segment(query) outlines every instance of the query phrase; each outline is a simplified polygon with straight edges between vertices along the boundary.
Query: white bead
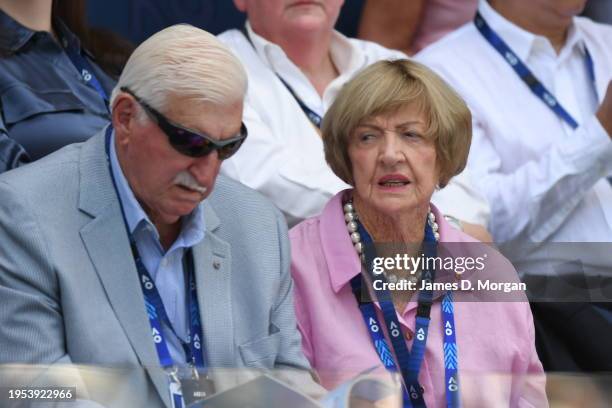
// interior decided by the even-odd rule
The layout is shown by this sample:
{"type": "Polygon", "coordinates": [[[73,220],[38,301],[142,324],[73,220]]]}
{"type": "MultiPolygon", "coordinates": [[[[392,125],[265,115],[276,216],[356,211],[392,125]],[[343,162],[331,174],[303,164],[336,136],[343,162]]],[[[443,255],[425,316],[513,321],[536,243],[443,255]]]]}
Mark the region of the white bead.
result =
{"type": "Polygon", "coordinates": [[[437,223],[432,223],[432,225],[431,226],[433,231],[436,232],[439,230],[439,227],[437,223]]]}
{"type": "Polygon", "coordinates": [[[435,221],[435,214],[434,216],[433,212],[429,212],[428,215],[428,219],[433,222],[435,221]]]}
{"type": "Polygon", "coordinates": [[[361,240],[360,234],[358,232],[354,232],[350,234],[351,240],[352,240],[354,244],[359,243],[361,240]]]}
{"type": "Polygon", "coordinates": [[[396,275],[390,274],[392,275],[389,275],[387,280],[391,283],[397,283],[398,279],[396,275]]]}
{"type": "Polygon", "coordinates": [[[345,221],[348,222],[354,221],[355,218],[353,213],[349,212],[347,213],[345,213],[345,221]]]}
{"type": "Polygon", "coordinates": [[[360,242],[354,244],[355,249],[360,255],[363,251],[363,244],[360,242]]]}
{"type": "Polygon", "coordinates": [[[354,212],[354,208],[352,204],[350,203],[346,203],[343,208],[345,213],[350,213],[354,212]]]}
{"type": "Polygon", "coordinates": [[[436,241],[439,241],[440,237],[440,234],[438,232],[434,232],[434,236],[436,241]]]}
{"type": "Polygon", "coordinates": [[[347,223],[347,227],[348,231],[352,233],[357,231],[358,227],[357,223],[353,221],[347,223]]]}

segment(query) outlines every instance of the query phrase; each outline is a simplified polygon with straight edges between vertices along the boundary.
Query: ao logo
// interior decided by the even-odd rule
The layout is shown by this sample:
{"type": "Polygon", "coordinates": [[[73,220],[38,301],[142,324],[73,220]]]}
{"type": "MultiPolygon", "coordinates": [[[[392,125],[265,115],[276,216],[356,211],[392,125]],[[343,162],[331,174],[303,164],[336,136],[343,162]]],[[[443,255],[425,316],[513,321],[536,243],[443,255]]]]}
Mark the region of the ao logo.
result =
{"type": "Polygon", "coordinates": [[[510,52],[506,52],[505,57],[510,64],[514,66],[515,65],[518,63],[518,60],[514,54],[510,52]]]}
{"type": "Polygon", "coordinates": [[[91,80],[92,76],[86,69],[83,69],[82,72],[82,76],[85,81],[89,82],[91,80]]]}
{"type": "Polygon", "coordinates": [[[162,343],[161,342],[162,339],[159,332],[156,328],[153,328],[152,331],[153,339],[156,344],[162,343]]]}
{"type": "Polygon", "coordinates": [[[420,328],[417,332],[417,336],[416,336],[419,341],[424,341],[425,339],[425,334],[423,328],[420,328]]]}
{"type": "Polygon", "coordinates": [[[370,318],[369,321],[370,328],[372,332],[376,332],[375,333],[379,331],[379,328],[376,321],[372,318],[370,318]]]}
{"type": "Polygon", "coordinates": [[[142,279],[142,281],[144,285],[145,289],[150,290],[153,288],[153,284],[147,276],[143,276],[142,279]]]}
{"type": "Polygon", "coordinates": [[[400,332],[395,322],[391,322],[390,327],[391,331],[391,335],[394,337],[398,337],[400,334],[400,332]]]}
{"type": "Polygon", "coordinates": [[[445,332],[446,336],[451,336],[453,334],[452,325],[451,326],[450,322],[447,322],[445,326],[445,332]]]}
{"type": "Polygon", "coordinates": [[[419,397],[419,396],[414,386],[411,386],[410,389],[410,397],[413,399],[418,399],[419,397]]]}
{"type": "Polygon", "coordinates": [[[557,103],[554,97],[548,93],[544,93],[543,97],[548,105],[551,106],[555,106],[557,103]]]}
{"type": "Polygon", "coordinates": [[[458,386],[456,380],[453,378],[455,377],[451,377],[449,381],[448,388],[448,389],[450,392],[454,392],[458,391],[458,386]]]}
{"type": "Polygon", "coordinates": [[[201,347],[201,345],[200,340],[198,335],[195,335],[194,338],[194,347],[199,350],[201,347]]]}

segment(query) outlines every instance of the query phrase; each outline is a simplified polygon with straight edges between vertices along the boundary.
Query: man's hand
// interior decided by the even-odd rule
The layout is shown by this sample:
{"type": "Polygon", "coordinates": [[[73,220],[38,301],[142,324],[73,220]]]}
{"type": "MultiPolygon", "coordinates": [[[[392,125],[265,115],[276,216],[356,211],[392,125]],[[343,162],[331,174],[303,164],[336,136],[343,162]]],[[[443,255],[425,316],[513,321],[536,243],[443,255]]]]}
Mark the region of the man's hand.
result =
{"type": "Polygon", "coordinates": [[[612,139],[612,81],[610,81],[604,99],[601,104],[596,114],[598,119],[604,128],[607,132],[610,138],[612,139]]]}

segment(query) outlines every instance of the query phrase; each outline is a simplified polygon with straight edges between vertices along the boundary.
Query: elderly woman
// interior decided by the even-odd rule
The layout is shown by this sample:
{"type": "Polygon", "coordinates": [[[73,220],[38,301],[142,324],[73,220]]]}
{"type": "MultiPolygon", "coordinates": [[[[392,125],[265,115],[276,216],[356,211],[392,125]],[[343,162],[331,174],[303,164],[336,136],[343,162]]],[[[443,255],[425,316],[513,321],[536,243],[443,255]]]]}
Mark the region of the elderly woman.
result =
{"type": "Polygon", "coordinates": [[[322,128],[326,159],[334,173],[354,188],[339,193],[330,200],[320,215],[298,224],[290,232],[298,325],[303,337],[303,350],[325,386],[330,388],[372,367],[383,367],[401,374],[404,386],[404,402],[410,406],[546,406],[542,368],[534,346],[534,330],[531,312],[513,266],[492,248],[478,242],[451,226],[429,202],[434,190],[442,187],[465,167],[471,139],[471,116],[464,102],[435,74],[420,64],[404,60],[379,62],[367,68],[345,85],[325,117],[322,128]],[[476,281],[501,280],[519,289],[510,295],[489,292],[487,297],[479,297],[482,291],[462,290],[459,284],[460,264],[447,275],[430,264],[422,263],[419,271],[395,265],[400,280],[369,268],[380,265],[372,256],[384,254],[389,259],[405,255],[417,260],[436,256],[435,249],[455,259],[479,258],[485,264],[465,276],[475,286],[476,281]],[[379,290],[382,283],[406,283],[400,290],[379,290]],[[440,291],[427,290],[445,279],[451,289],[440,291]],[[361,292],[365,287],[375,299],[374,303],[363,299],[361,292]],[[399,242],[404,254],[394,252],[399,242]],[[394,243],[392,249],[380,243],[394,243]]]}

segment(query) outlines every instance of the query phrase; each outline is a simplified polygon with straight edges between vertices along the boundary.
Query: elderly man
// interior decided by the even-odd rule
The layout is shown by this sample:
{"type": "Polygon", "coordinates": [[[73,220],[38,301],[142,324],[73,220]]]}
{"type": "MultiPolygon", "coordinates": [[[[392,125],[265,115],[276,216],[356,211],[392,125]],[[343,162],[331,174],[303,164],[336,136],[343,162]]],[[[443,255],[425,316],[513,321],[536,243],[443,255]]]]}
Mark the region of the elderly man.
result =
{"type": "Polygon", "coordinates": [[[129,60],[111,97],[112,125],[83,144],[72,145],[33,164],[0,176],[0,328],[0,365],[8,363],[49,364],[83,364],[115,368],[144,367],[146,371],[134,374],[127,385],[130,403],[124,401],[120,392],[96,394],[96,388],[87,390],[106,406],[180,406],[187,390],[210,391],[214,386],[204,372],[214,367],[307,368],[293,310],[286,225],[281,213],[256,192],[217,175],[222,161],[237,151],[248,134],[241,120],[247,79],[240,62],[214,36],[190,26],[180,25],[163,30],[140,45],[129,60]]]}
{"type": "MultiPolygon", "coordinates": [[[[609,179],[612,174],[612,47],[612,28],[575,16],[581,12],[586,0],[481,0],[475,20],[418,55],[417,59],[439,71],[466,99],[473,112],[473,141],[468,165],[492,207],[491,229],[496,242],[503,243],[508,255],[522,274],[532,282],[543,282],[549,286],[535,285],[528,288],[533,294],[540,293],[550,300],[566,300],[565,293],[577,301],[610,301],[600,286],[611,278],[612,262],[610,244],[612,237],[612,188],[609,179]],[[590,291],[584,293],[574,284],[565,284],[571,277],[590,291]]],[[[612,369],[612,354],[605,339],[612,336],[610,304],[577,303],[548,303],[534,304],[541,358],[547,369],[612,369]]]]}
{"type": "MultiPolygon", "coordinates": [[[[231,30],[220,35],[220,39],[236,53],[245,65],[249,76],[249,86],[245,106],[245,120],[250,132],[250,138],[238,154],[223,165],[222,172],[261,192],[272,200],[284,213],[290,225],[318,214],[331,197],[348,186],[332,172],[325,162],[319,130],[321,119],[342,86],[359,70],[381,59],[407,58],[403,53],[386,49],[373,43],[344,37],[333,29],[343,0],[304,1],[268,0],[235,0],[235,6],[247,13],[248,21],[243,30],[231,30]]],[[[471,189],[468,174],[456,178],[443,190],[434,195],[434,203],[448,215],[472,223],[487,225],[488,205],[471,189]]],[[[475,235],[486,238],[486,230],[477,228],[475,235]]]]}

